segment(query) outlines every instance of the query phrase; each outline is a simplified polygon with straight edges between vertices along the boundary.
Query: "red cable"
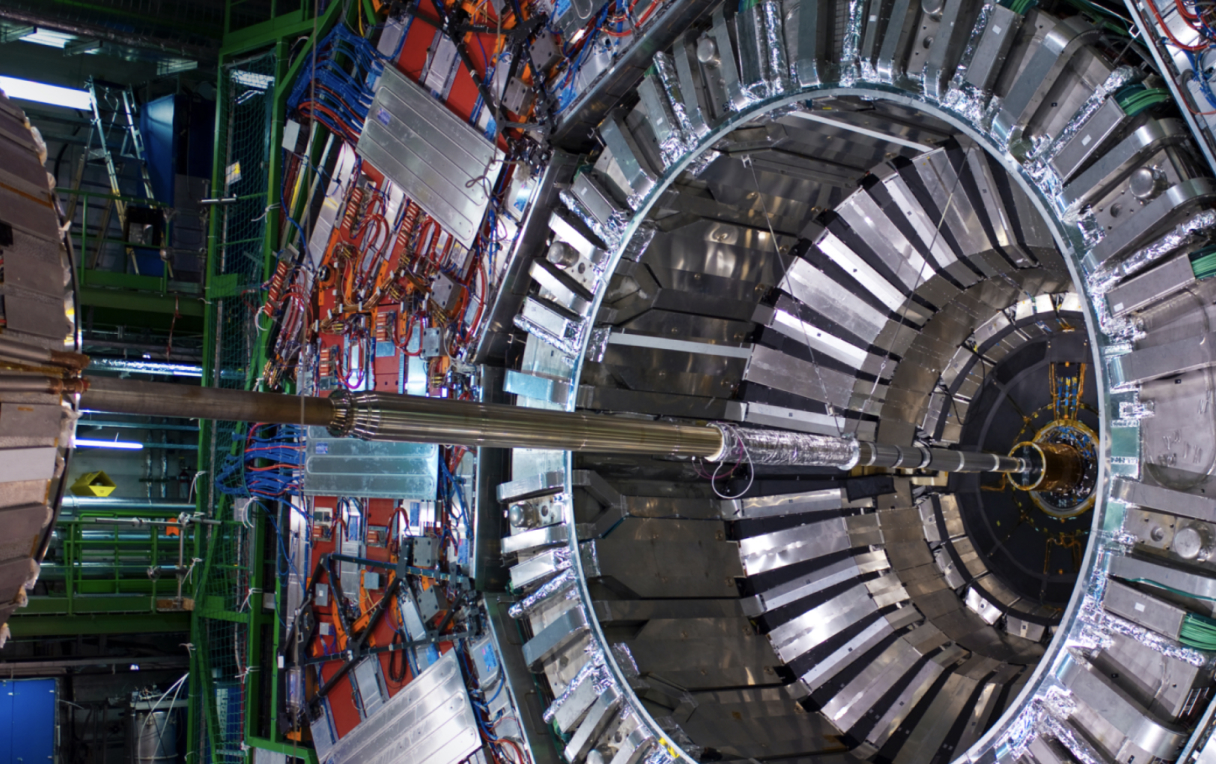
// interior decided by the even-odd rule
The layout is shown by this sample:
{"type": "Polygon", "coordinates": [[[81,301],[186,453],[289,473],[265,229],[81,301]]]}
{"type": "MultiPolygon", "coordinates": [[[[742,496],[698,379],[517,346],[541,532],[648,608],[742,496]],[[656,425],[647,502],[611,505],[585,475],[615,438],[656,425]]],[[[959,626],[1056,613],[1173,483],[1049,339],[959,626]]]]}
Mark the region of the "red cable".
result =
{"type": "MultiPolygon", "coordinates": [[[[1198,52],[1206,50],[1210,45],[1206,43],[1200,45],[1187,45],[1182,43],[1175,37],[1162,16],[1154,0],[1145,0],[1148,6],[1165,35],[1170,39],[1175,46],[1181,49],[1192,52],[1198,52]]],[[[1201,76],[1203,73],[1196,73],[1201,76]]]]}

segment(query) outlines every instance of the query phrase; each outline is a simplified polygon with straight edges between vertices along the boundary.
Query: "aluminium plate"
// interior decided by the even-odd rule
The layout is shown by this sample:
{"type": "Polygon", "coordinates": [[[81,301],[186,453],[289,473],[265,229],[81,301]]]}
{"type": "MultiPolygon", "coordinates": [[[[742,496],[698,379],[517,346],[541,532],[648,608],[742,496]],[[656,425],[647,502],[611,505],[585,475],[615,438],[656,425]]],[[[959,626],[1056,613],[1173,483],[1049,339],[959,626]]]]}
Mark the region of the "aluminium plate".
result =
{"type": "Polygon", "coordinates": [[[309,427],[304,469],[303,493],[309,495],[428,500],[434,500],[436,495],[438,467],[438,446],[433,444],[370,441],[330,437],[324,427],[309,427]]]}
{"type": "Polygon", "coordinates": [[[360,723],[320,758],[321,764],[387,764],[399,762],[414,764],[457,764],[474,754],[481,746],[477,723],[454,650],[449,652],[393,697],[372,716],[360,723]]]}
{"type": "Polygon", "coordinates": [[[357,146],[357,153],[382,172],[429,215],[466,247],[472,247],[489,202],[489,195],[503,167],[503,153],[476,130],[462,121],[421,87],[392,67],[386,67],[382,76],[357,146]]]}

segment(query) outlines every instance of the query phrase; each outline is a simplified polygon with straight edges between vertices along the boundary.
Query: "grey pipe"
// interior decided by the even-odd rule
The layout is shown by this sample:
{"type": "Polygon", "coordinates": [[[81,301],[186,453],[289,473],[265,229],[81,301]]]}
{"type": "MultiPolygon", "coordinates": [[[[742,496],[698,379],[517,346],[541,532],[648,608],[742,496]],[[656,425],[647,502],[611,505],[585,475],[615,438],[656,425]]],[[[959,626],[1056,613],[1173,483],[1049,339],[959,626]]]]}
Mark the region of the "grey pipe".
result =
{"type": "Polygon", "coordinates": [[[116,509],[150,511],[193,512],[196,508],[194,502],[178,501],[150,501],[145,499],[118,497],[83,497],[67,494],[62,501],[62,508],[67,509],[80,509],[103,510],[116,509]]]}

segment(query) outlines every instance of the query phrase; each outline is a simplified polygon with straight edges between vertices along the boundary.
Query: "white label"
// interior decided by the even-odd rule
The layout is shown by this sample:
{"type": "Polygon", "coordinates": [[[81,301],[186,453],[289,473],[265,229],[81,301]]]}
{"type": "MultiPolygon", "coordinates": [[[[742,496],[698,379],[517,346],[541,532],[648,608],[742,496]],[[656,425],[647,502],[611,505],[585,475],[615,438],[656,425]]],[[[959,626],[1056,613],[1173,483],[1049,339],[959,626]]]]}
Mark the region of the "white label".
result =
{"type": "Polygon", "coordinates": [[[1002,26],[994,24],[992,28],[994,35],[1000,35],[1002,32],[1002,26]]]}
{"type": "Polygon", "coordinates": [[[877,15],[871,15],[869,18],[870,23],[876,23],[878,18],[877,15]]]}
{"type": "Polygon", "coordinates": [[[1081,143],[1083,147],[1087,146],[1092,141],[1092,137],[1088,134],[1083,136],[1081,143]]]}
{"type": "Polygon", "coordinates": [[[1138,612],[1145,612],[1146,608],[1145,608],[1144,604],[1138,602],[1134,604],[1134,609],[1138,612]]]}
{"type": "Polygon", "coordinates": [[[1125,304],[1121,302],[1113,306],[1113,310],[1114,312],[1118,312],[1122,310],[1125,304]]]}

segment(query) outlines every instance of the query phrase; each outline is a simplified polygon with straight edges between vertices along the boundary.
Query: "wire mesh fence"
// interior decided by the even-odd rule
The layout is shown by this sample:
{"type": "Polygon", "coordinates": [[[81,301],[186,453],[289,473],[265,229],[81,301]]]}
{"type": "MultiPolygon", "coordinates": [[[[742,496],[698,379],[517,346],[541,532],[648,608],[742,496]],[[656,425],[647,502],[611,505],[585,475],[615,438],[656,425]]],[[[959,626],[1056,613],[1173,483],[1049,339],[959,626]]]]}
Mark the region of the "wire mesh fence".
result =
{"type": "MultiPolygon", "coordinates": [[[[272,52],[225,64],[221,69],[217,145],[221,165],[217,196],[225,200],[218,212],[209,281],[211,345],[207,348],[205,385],[236,389],[250,388],[256,375],[258,331],[256,321],[265,266],[264,241],[268,206],[278,201],[267,197],[276,59],[272,52]]],[[[198,485],[202,508],[223,523],[211,527],[203,552],[207,563],[196,591],[198,619],[196,626],[203,691],[199,711],[198,761],[235,764],[247,761],[243,744],[249,625],[248,616],[257,595],[251,588],[253,532],[234,517],[231,497],[216,490],[213,477],[226,456],[244,451],[244,423],[215,422],[206,429],[199,467],[205,473],[198,485]]]]}

